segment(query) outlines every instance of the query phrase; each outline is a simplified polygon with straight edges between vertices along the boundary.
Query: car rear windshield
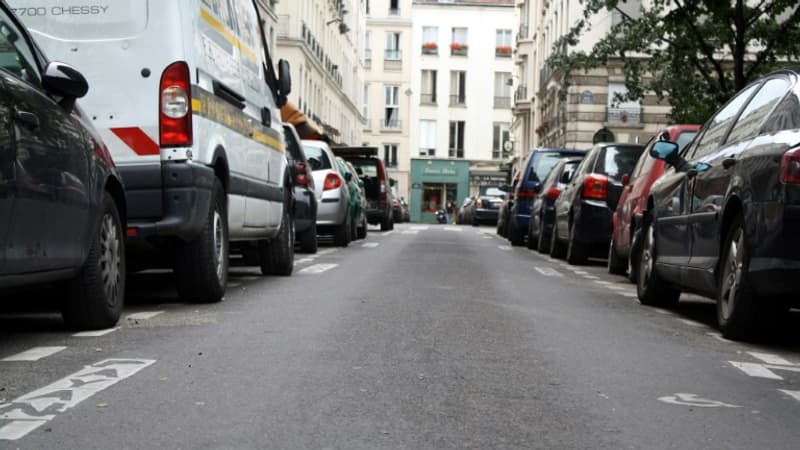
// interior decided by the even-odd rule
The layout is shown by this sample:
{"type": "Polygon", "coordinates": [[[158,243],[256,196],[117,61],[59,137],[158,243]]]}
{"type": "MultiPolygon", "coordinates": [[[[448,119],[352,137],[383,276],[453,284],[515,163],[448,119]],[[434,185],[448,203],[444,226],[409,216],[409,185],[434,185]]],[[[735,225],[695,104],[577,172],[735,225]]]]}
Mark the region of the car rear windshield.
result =
{"type": "Polygon", "coordinates": [[[529,181],[534,182],[539,182],[545,179],[558,162],[568,155],[557,152],[542,152],[535,158],[534,162],[533,169],[529,175],[529,181]]]}
{"type": "Polygon", "coordinates": [[[630,174],[633,168],[637,162],[644,148],[640,146],[608,146],[603,149],[603,154],[598,159],[595,172],[605,174],[611,179],[618,180],[626,173],[630,174]]]}
{"type": "Polygon", "coordinates": [[[309,164],[314,171],[332,169],[332,164],[326,153],[323,149],[317,147],[304,145],[303,148],[309,164]]]}
{"type": "Polygon", "coordinates": [[[365,177],[378,177],[378,168],[377,161],[373,159],[352,159],[348,158],[347,160],[355,167],[361,170],[360,176],[365,177]]]}

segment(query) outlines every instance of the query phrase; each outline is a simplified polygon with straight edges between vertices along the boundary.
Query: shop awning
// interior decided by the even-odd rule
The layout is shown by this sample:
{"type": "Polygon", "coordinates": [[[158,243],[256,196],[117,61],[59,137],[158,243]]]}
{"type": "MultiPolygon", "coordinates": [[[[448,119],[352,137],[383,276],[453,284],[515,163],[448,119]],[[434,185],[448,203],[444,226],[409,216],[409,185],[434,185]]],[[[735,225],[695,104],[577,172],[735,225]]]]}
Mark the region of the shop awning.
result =
{"type": "Polygon", "coordinates": [[[290,102],[286,102],[281,108],[281,118],[284,123],[289,123],[293,125],[301,139],[319,140],[328,141],[328,137],[321,127],[308,117],[294,105],[290,102]]]}

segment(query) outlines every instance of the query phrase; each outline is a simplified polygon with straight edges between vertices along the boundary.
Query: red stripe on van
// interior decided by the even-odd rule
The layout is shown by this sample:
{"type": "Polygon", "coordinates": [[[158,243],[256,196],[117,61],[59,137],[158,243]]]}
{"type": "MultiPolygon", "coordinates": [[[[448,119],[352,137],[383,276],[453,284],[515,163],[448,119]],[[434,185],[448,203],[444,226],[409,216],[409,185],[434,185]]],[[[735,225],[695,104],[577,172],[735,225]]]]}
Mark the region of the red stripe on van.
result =
{"type": "Polygon", "coordinates": [[[139,155],[143,156],[148,155],[160,155],[160,149],[158,144],[139,128],[135,127],[126,127],[124,128],[111,128],[111,131],[139,155]]]}

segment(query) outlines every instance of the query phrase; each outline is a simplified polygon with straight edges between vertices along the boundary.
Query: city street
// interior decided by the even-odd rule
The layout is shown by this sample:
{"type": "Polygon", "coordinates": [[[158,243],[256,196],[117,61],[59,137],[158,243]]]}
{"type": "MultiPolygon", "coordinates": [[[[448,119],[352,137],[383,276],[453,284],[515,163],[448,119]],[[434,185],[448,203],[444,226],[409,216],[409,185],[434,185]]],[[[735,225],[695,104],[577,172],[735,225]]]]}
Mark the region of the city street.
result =
{"type": "Polygon", "coordinates": [[[623,277],[608,275],[604,261],[575,267],[500,239],[493,227],[400,224],[388,233],[371,226],[367,238],[342,249],[323,242],[317,255],[297,253],[292,277],[263,277],[255,267],[232,267],[225,300],[216,304],[181,304],[168,272],[154,271],[129,277],[125,311],[116,329],[78,334],[65,330],[54,306],[59,291],[27,291],[0,306],[0,448],[133,449],[137,448],[412,449],[475,448],[639,448],[792,449],[800,447],[800,314],[793,310],[766,343],[752,344],[723,340],[715,328],[715,304],[699,297],[683,295],[677,309],[665,310],[639,305],[635,287],[623,277]]]}

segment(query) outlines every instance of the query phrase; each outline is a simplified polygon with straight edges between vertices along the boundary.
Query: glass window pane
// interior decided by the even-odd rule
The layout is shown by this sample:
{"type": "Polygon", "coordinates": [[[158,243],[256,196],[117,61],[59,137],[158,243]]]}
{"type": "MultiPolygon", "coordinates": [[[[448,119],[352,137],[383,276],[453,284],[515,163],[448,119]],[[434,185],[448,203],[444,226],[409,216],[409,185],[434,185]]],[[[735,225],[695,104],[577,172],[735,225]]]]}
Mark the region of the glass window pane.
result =
{"type": "Polygon", "coordinates": [[[717,113],[706,126],[706,128],[701,139],[695,147],[693,154],[689,158],[698,158],[718,148],[722,143],[722,139],[739,111],[750,96],[760,85],[752,85],[742,91],[717,113]]]}
{"type": "Polygon", "coordinates": [[[733,128],[726,142],[734,142],[754,136],[767,115],[785,94],[789,86],[789,81],[784,78],[778,78],[767,81],[745,108],[733,128]]]}

